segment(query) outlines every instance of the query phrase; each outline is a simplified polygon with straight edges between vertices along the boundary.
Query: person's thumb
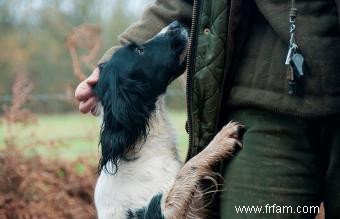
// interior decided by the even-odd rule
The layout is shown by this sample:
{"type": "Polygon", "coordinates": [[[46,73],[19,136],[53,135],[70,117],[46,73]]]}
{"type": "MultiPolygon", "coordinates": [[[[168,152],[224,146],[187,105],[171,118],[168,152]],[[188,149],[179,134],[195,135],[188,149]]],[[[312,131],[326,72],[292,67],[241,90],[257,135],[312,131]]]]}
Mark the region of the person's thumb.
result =
{"type": "Polygon", "coordinates": [[[98,81],[99,77],[99,69],[97,66],[93,71],[91,75],[85,80],[87,84],[91,85],[91,86],[95,85],[98,81]]]}

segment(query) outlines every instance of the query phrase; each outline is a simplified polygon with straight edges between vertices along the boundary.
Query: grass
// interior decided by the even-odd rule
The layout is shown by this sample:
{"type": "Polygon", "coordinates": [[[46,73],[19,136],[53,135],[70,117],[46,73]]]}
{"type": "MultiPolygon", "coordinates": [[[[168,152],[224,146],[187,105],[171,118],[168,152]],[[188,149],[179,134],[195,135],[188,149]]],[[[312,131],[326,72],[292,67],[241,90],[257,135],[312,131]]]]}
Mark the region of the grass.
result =
{"type": "MultiPolygon", "coordinates": [[[[13,128],[15,134],[15,145],[27,148],[31,147],[35,150],[27,150],[29,154],[36,153],[53,158],[59,158],[74,159],[81,156],[89,156],[97,159],[98,153],[98,139],[100,123],[98,119],[92,116],[86,115],[82,115],[79,113],[75,113],[71,114],[43,115],[38,115],[38,120],[36,124],[30,124],[25,126],[21,125],[15,125],[13,128]]],[[[178,136],[179,149],[181,157],[184,158],[186,153],[187,143],[187,135],[185,131],[185,127],[186,115],[184,111],[170,111],[169,116],[178,136]]],[[[4,124],[0,124],[0,147],[3,147],[6,134],[4,124]]]]}

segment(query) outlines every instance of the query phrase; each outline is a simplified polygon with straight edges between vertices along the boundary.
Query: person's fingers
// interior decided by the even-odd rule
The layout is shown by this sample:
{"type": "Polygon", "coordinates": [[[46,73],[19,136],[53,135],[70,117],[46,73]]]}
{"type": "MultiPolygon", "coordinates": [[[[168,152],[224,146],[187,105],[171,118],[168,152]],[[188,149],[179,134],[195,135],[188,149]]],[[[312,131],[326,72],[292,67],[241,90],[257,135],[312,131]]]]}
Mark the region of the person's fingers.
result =
{"type": "Polygon", "coordinates": [[[93,71],[91,75],[84,81],[88,82],[86,83],[92,86],[96,84],[97,83],[99,78],[99,74],[100,72],[98,67],[96,67],[93,71]]]}
{"type": "Polygon", "coordinates": [[[92,88],[98,81],[99,77],[99,67],[95,68],[90,76],[79,84],[75,91],[75,96],[78,101],[86,101],[86,100],[94,95],[92,88]]]}
{"type": "Polygon", "coordinates": [[[86,113],[90,112],[94,107],[95,109],[95,107],[97,103],[97,98],[94,96],[93,96],[89,98],[85,101],[81,101],[79,105],[79,110],[80,112],[85,114],[86,113]]]}
{"type": "Polygon", "coordinates": [[[82,81],[78,86],[75,91],[75,97],[78,101],[82,102],[83,101],[87,101],[90,97],[94,96],[93,89],[92,91],[92,86],[87,83],[86,80],[84,81],[82,81]]]}

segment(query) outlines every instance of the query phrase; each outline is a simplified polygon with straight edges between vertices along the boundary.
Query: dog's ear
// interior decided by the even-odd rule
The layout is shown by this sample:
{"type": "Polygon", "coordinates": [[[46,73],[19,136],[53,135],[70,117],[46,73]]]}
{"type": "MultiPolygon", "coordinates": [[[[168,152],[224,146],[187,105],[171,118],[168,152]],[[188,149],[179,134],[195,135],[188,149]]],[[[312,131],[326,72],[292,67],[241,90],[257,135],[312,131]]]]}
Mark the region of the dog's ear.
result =
{"type": "Polygon", "coordinates": [[[95,86],[94,91],[99,98],[103,107],[104,115],[100,138],[101,151],[102,155],[99,165],[99,170],[103,169],[110,173],[114,174],[117,170],[119,160],[124,157],[127,153],[133,153],[135,144],[139,141],[144,141],[148,131],[148,124],[151,113],[155,110],[155,104],[157,97],[152,97],[150,93],[151,86],[147,77],[143,72],[139,70],[133,73],[117,72],[119,69],[110,69],[110,66],[105,66],[102,70],[98,84],[95,86]]]}

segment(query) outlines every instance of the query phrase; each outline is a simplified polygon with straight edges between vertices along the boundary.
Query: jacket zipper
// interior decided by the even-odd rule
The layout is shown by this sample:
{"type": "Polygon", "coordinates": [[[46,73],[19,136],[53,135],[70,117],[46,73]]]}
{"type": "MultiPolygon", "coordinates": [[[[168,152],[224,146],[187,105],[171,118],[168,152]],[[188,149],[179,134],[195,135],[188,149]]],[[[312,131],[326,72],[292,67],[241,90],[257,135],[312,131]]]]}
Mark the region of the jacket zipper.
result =
{"type": "Polygon", "coordinates": [[[192,21],[191,26],[189,43],[186,63],[187,75],[186,93],[187,101],[187,130],[189,139],[188,140],[188,151],[186,160],[189,160],[191,158],[193,145],[192,144],[193,139],[192,126],[192,101],[193,97],[192,93],[193,81],[193,75],[195,68],[195,60],[196,48],[198,31],[197,26],[198,28],[198,16],[200,5],[200,0],[194,0],[193,3],[192,21]]]}

